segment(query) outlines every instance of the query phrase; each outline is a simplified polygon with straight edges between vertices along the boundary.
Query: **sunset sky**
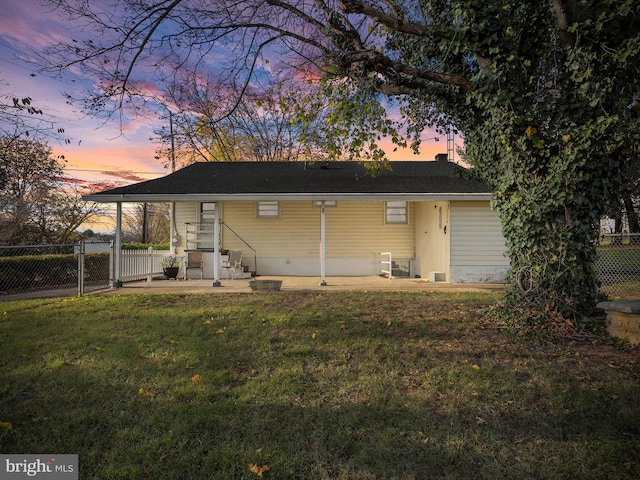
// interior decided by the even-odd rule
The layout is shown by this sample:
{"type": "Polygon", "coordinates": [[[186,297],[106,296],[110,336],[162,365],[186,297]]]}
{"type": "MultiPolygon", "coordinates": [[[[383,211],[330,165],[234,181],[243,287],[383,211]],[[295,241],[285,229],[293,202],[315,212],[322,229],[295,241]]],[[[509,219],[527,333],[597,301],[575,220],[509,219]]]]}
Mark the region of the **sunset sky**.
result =
{"type": "MultiPolygon", "coordinates": [[[[86,117],[77,105],[67,105],[63,92],[78,96],[83,86],[96,79],[88,79],[68,74],[63,79],[50,77],[39,72],[38,66],[28,61],[34,59],[35,52],[56,41],[70,41],[78,27],[57,17],[57,12],[51,12],[38,0],[0,0],[0,94],[4,99],[31,97],[34,105],[54,117],[57,128],[64,128],[66,136],[71,140],[70,144],[49,141],[55,155],[63,154],[67,160],[66,169],[70,181],[88,185],[106,181],[123,185],[161,176],[169,172],[163,168],[161,160],[155,159],[155,145],[151,140],[154,128],[161,124],[159,119],[127,117],[123,122],[113,121],[106,123],[100,119],[86,117]]],[[[436,153],[446,153],[446,138],[440,137],[440,142],[430,141],[423,143],[421,155],[417,156],[409,149],[393,153],[391,144],[387,152],[390,160],[433,160],[436,153]]],[[[435,137],[432,133],[426,132],[423,138],[435,137]]]]}

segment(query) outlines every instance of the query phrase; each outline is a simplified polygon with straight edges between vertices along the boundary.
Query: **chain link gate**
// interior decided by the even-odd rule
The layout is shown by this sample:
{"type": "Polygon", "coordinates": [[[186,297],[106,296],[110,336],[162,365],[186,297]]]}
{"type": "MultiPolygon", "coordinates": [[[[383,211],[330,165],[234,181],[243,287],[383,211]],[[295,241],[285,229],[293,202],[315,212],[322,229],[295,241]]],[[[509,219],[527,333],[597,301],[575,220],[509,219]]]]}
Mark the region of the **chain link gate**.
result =
{"type": "Polygon", "coordinates": [[[82,295],[88,291],[109,287],[109,268],[112,249],[109,242],[81,242],[74,244],[33,245],[23,246],[0,246],[0,300],[54,296],[65,296],[82,295]]]}

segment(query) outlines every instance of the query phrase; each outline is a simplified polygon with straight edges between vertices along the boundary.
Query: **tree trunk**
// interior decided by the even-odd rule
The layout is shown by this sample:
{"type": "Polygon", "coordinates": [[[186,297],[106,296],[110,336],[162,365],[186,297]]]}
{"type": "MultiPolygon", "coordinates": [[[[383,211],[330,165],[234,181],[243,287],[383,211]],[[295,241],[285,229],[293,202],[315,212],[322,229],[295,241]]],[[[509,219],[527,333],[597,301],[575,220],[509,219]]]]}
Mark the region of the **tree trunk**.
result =
{"type": "Polygon", "coordinates": [[[564,325],[592,315],[597,302],[599,286],[594,270],[600,218],[606,205],[602,184],[606,182],[606,169],[592,161],[590,156],[568,158],[564,156],[546,156],[537,150],[511,154],[511,162],[502,162],[510,168],[510,173],[499,177],[494,185],[493,205],[500,215],[511,265],[508,298],[511,306],[525,310],[529,323],[557,322],[564,325]]]}
{"type": "Polygon", "coordinates": [[[628,190],[624,192],[623,197],[624,206],[629,228],[629,233],[640,233],[640,222],[634,208],[634,205],[632,200],[631,195],[628,190]]]}
{"type": "Polygon", "coordinates": [[[507,297],[510,304],[526,312],[528,323],[546,323],[555,321],[566,325],[567,320],[573,321],[590,316],[594,311],[599,287],[593,266],[596,255],[595,247],[598,233],[593,221],[588,216],[566,213],[561,216],[550,216],[536,220],[532,209],[522,207],[520,203],[511,201],[513,197],[495,203],[501,213],[511,266],[509,287],[507,297]]]}

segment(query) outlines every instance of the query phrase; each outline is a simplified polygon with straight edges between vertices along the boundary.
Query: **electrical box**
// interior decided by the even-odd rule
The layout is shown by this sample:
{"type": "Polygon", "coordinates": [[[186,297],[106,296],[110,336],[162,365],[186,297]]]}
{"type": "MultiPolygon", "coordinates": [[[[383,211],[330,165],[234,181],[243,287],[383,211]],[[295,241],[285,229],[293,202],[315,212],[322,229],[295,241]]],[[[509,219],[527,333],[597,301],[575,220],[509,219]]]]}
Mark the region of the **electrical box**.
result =
{"type": "Polygon", "coordinates": [[[178,234],[174,234],[171,241],[172,246],[179,246],[180,244],[180,235],[178,234]]]}

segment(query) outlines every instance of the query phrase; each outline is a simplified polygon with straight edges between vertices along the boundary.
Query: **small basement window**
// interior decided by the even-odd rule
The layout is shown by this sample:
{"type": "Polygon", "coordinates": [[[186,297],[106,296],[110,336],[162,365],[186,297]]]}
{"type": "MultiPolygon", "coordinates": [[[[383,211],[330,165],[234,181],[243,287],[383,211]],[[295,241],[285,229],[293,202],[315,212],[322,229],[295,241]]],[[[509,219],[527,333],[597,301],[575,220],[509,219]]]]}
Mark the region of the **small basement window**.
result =
{"type": "Polygon", "coordinates": [[[408,224],[408,207],[406,201],[389,201],[385,203],[385,224],[408,224]]]}
{"type": "Polygon", "coordinates": [[[279,201],[263,201],[261,202],[257,202],[257,218],[279,218],[279,201]]]}

